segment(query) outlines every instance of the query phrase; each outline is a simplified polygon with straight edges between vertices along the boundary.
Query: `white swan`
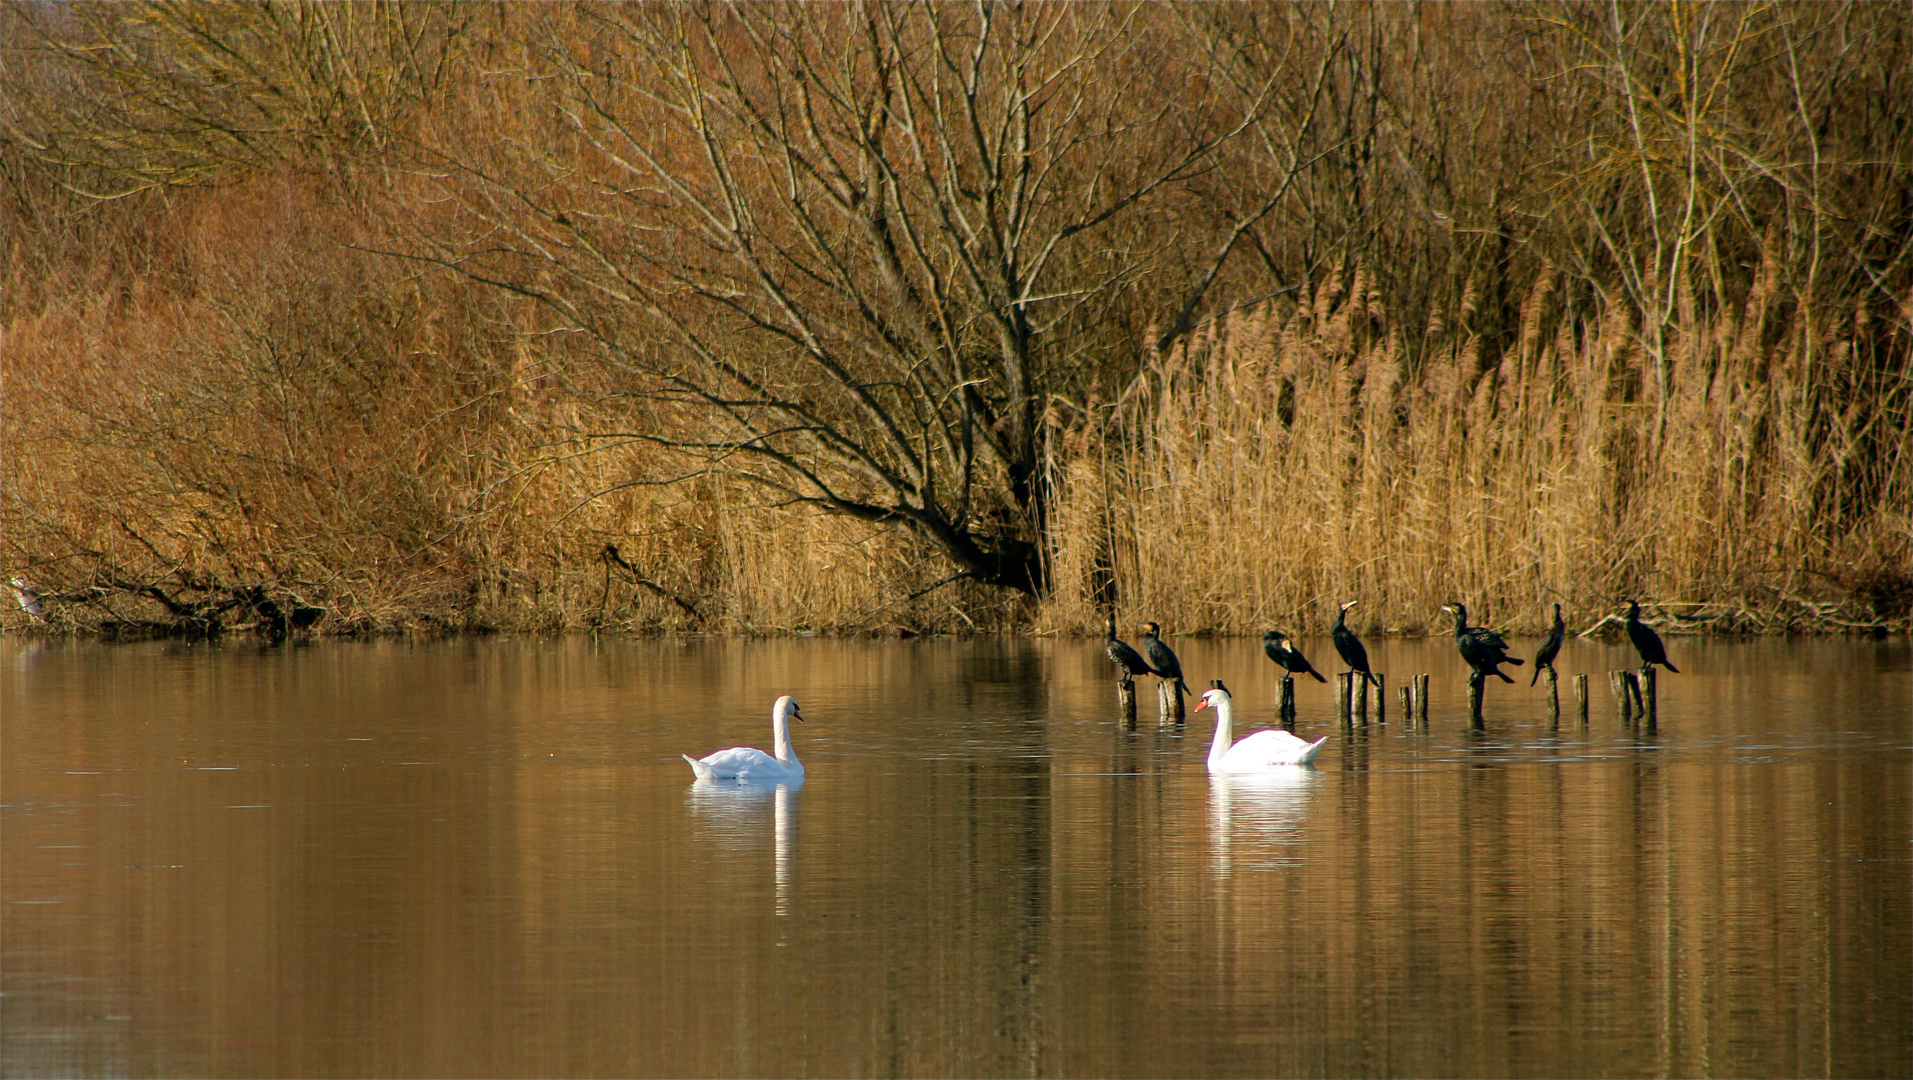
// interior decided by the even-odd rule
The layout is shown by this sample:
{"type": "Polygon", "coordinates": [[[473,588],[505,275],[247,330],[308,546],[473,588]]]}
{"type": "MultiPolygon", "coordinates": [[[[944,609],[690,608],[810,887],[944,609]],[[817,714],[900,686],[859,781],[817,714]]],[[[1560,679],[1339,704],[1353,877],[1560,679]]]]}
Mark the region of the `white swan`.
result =
{"type": "Polygon", "coordinates": [[[774,756],[754,748],[736,747],[717,751],[700,760],[681,755],[690,764],[699,780],[772,780],[800,778],[804,775],[804,768],[792,749],[789,733],[788,719],[802,720],[798,705],[790,695],[779,697],[773,708],[774,756]]]}
{"type": "Polygon", "coordinates": [[[1196,711],[1213,706],[1217,711],[1217,727],[1207,762],[1209,773],[1237,774],[1269,772],[1289,766],[1308,764],[1315,758],[1326,741],[1326,736],[1311,743],[1286,731],[1276,730],[1259,731],[1232,745],[1233,718],[1231,696],[1218,679],[1212,683],[1213,688],[1204,694],[1196,711]]]}

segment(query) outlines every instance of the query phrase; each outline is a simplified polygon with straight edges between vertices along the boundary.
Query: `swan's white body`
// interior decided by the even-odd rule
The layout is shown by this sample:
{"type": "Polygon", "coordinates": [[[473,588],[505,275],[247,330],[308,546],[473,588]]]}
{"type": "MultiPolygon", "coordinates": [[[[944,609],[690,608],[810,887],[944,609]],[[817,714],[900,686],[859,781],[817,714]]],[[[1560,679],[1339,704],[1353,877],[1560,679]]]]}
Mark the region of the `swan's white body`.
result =
{"type": "Polygon", "coordinates": [[[788,721],[793,718],[802,721],[798,705],[790,695],[778,698],[773,710],[774,755],[749,747],[734,747],[718,751],[698,760],[682,754],[700,780],[772,780],[802,778],[805,770],[792,749],[788,721]]]}
{"type": "Polygon", "coordinates": [[[1219,686],[1204,693],[1198,708],[1214,707],[1217,711],[1217,727],[1207,762],[1208,772],[1219,774],[1244,774],[1263,773],[1312,762],[1326,742],[1326,736],[1311,743],[1284,730],[1261,730],[1237,742],[1232,742],[1233,722],[1231,695],[1219,686]]]}

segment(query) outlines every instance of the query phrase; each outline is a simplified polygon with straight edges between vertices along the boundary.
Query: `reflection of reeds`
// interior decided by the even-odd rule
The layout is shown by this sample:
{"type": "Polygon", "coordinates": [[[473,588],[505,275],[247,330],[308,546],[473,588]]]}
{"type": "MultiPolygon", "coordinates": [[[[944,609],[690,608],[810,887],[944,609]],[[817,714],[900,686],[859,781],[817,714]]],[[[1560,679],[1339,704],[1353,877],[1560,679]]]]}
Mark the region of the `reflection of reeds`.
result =
{"type": "MultiPolygon", "coordinates": [[[[1905,340],[1868,331],[1864,312],[1845,324],[1782,324],[1766,289],[1756,289],[1743,309],[1680,326],[1661,381],[1624,311],[1591,320],[1558,302],[1558,278],[1548,271],[1527,290],[1516,340],[1496,358],[1468,328],[1468,309],[1433,318],[1417,351],[1359,270],[1297,302],[1277,301],[1234,315],[1145,362],[1139,387],[1069,465],[1056,515],[1056,590],[1040,621],[1058,629],[1093,625],[1095,603],[1113,600],[1180,628],[1242,633],[1273,625],[1320,629],[1338,599],[1362,598],[1357,614],[1371,626],[1413,630],[1435,623],[1442,602],[1461,596],[1486,623],[1536,628],[1553,600],[1585,622],[1628,594],[1662,598],[1669,612],[1729,628],[1773,628],[1827,612],[1808,601],[1881,583],[1886,596],[1913,560],[1913,469],[1904,444],[1913,392],[1903,373],[1905,340]]],[[[1864,599],[1846,618],[1904,620],[1906,610],[1867,610],[1864,599]]]]}

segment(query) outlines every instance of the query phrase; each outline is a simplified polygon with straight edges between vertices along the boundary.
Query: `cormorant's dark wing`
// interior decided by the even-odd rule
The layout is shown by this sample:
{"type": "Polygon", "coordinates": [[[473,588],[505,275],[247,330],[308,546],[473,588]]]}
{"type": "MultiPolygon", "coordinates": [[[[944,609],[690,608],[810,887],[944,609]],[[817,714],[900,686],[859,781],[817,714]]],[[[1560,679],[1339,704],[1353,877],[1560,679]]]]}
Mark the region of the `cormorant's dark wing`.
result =
{"type": "Polygon", "coordinates": [[[1178,659],[1172,650],[1157,637],[1151,636],[1143,640],[1147,659],[1158,675],[1163,677],[1180,679],[1182,675],[1178,659]]]}
{"type": "Polygon", "coordinates": [[[1125,677],[1143,674],[1153,674],[1152,670],[1136,650],[1121,640],[1111,637],[1106,640],[1106,651],[1111,661],[1122,673],[1125,677]]]}

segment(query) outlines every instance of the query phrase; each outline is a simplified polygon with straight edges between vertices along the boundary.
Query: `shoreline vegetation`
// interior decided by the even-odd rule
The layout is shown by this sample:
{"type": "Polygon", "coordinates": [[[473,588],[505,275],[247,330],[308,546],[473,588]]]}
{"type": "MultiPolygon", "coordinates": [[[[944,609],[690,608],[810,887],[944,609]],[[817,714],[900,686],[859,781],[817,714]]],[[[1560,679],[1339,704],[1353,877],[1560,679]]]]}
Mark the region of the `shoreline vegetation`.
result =
{"type": "Polygon", "coordinates": [[[0,570],[38,598],[0,613],[4,633],[209,634],[567,633],[1100,635],[1109,608],[1187,634],[1322,633],[1346,599],[1363,634],[1443,634],[1442,604],[1461,599],[1482,625],[1537,635],[1556,604],[1582,630],[1638,598],[1663,633],[1913,633],[1913,10],[1904,5],[1755,4],[711,5],[24,4],[1,7],[0,570]]]}

